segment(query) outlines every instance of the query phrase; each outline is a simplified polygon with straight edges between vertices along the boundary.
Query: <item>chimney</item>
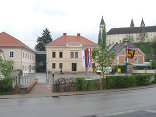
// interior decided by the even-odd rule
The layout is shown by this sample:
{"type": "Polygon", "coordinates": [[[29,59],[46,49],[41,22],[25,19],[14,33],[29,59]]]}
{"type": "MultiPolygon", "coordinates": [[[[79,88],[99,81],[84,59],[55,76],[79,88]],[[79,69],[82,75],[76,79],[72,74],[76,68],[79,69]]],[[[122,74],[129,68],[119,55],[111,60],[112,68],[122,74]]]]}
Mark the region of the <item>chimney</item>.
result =
{"type": "Polygon", "coordinates": [[[77,33],[77,36],[80,36],[80,33],[77,33]]]}
{"type": "Polygon", "coordinates": [[[63,36],[66,36],[66,33],[63,33],[63,36]]]}

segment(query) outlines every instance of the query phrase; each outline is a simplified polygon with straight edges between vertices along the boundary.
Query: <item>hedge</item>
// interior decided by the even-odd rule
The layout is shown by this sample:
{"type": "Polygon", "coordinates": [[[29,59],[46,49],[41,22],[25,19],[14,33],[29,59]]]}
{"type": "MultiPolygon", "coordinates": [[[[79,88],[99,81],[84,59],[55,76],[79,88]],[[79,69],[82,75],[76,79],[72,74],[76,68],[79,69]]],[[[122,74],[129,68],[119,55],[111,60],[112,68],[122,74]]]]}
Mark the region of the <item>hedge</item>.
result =
{"type": "Polygon", "coordinates": [[[148,85],[150,82],[150,75],[148,74],[139,74],[134,76],[136,76],[136,84],[137,86],[141,86],[148,85]]]}
{"type": "Polygon", "coordinates": [[[8,94],[12,93],[13,88],[12,85],[12,79],[10,78],[6,78],[1,80],[0,81],[0,94],[8,94]]]}
{"type": "Polygon", "coordinates": [[[136,80],[135,76],[131,75],[125,75],[121,76],[107,76],[108,82],[109,83],[105,85],[108,85],[107,88],[125,88],[132,87],[136,86],[136,80]]]}
{"type": "Polygon", "coordinates": [[[141,74],[137,75],[130,75],[116,76],[107,76],[108,82],[109,83],[105,85],[108,85],[107,88],[125,88],[137,86],[142,86],[146,85],[150,83],[150,75],[148,74],[141,74]]]}
{"type": "Polygon", "coordinates": [[[154,83],[156,83],[156,72],[154,75],[154,83]]]}
{"type": "Polygon", "coordinates": [[[97,80],[87,80],[83,77],[79,77],[81,78],[76,78],[76,90],[79,91],[84,91],[95,90],[99,90],[100,88],[100,80],[99,79],[97,80]]]}
{"type": "MultiPolygon", "coordinates": [[[[112,76],[107,76],[106,79],[102,79],[101,84],[99,79],[95,80],[86,80],[86,79],[82,77],[83,78],[76,78],[76,90],[78,91],[82,91],[97,90],[109,88],[126,88],[130,87],[141,86],[148,85],[150,82],[150,75],[148,74],[141,74],[137,75],[128,75],[112,76]]],[[[155,76],[155,81],[156,79],[156,74],[155,76]]]]}

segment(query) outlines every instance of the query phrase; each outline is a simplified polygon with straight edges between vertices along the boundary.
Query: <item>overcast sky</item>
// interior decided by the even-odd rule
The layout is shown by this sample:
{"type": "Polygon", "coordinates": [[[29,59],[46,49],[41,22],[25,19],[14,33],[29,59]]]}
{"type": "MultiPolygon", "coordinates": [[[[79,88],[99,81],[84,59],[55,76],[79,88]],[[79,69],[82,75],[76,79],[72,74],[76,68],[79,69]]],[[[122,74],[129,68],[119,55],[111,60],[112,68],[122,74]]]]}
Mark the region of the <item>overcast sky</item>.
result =
{"type": "Polygon", "coordinates": [[[38,36],[41,36],[43,29],[47,28],[50,30],[53,40],[63,35],[61,33],[66,33],[70,35],[76,35],[77,33],[81,33],[81,35],[97,43],[97,39],[99,30],[99,26],[102,15],[106,24],[106,29],[107,31],[112,28],[128,27],[132,18],[133,18],[135,26],[140,26],[141,20],[143,16],[143,18],[146,26],[156,25],[156,13],[155,15],[156,7],[156,0],[0,0],[0,32],[4,32],[8,33],[28,45],[29,47],[34,48],[38,36]]]}

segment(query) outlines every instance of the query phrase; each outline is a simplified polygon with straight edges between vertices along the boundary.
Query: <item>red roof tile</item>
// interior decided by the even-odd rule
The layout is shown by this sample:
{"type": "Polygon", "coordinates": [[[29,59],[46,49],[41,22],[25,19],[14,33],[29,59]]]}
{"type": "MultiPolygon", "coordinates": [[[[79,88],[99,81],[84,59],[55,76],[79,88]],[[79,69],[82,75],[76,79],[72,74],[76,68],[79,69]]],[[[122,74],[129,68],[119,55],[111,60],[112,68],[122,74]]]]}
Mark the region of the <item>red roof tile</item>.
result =
{"type": "Polygon", "coordinates": [[[23,47],[34,52],[33,50],[23,43],[17,39],[10,35],[4,32],[3,32],[1,33],[0,34],[0,46],[7,47],[23,47]]]}
{"type": "Polygon", "coordinates": [[[66,43],[71,42],[78,42],[82,43],[83,46],[97,46],[99,45],[95,43],[82,36],[74,36],[64,35],[60,37],[53,41],[48,44],[49,45],[66,45],[66,43]]]}

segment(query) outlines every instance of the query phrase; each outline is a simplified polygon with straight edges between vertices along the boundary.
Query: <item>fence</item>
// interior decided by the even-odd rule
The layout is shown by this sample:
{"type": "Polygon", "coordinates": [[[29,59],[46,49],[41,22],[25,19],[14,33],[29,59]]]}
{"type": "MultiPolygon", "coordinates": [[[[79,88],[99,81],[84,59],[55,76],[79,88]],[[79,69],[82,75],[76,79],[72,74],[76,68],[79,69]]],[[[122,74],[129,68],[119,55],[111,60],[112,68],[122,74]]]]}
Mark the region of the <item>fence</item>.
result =
{"type": "Polygon", "coordinates": [[[53,85],[53,90],[51,91],[56,92],[71,92],[76,91],[75,79],[71,78],[60,78],[54,81],[53,79],[54,82],[53,85]]]}
{"type": "Polygon", "coordinates": [[[31,82],[31,81],[35,79],[35,73],[26,73],[20,74],[17,72],[15,72],[11,74],[11,76],[13,80],[12,84],[13,88],[16,86],[20,87],[24,85],[26,85],[31,82]]]}

